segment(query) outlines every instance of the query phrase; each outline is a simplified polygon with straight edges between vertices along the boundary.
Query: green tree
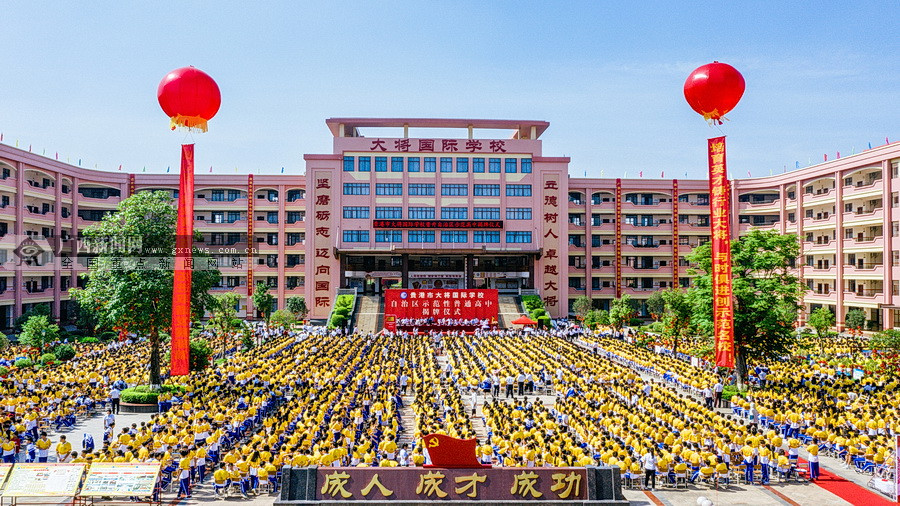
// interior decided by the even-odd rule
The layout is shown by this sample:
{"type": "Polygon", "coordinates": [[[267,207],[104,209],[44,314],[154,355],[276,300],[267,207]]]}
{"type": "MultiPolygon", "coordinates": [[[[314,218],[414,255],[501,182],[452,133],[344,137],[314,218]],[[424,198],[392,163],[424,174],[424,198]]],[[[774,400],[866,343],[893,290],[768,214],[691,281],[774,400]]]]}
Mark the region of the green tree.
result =
{"type": "Polygon", "coordinates": [[[272,310],[272,305],[275,300],[275,296],[269,292],[268,286],[263,281],[257,282],[257,283],[252,296],[255,308],[262,313],[265,320],[268,320],[272,310]]]}
{"type": "Polygon", "coordinates": [[[864,311],[859,309],[855,309],[848,311],[845,317],[845,322],[847,327],[857,332],[861,332],[865,326],[866,322],[866,316],[864,311]]]}
{"type": "Polygon", "coordinates": [[[870,347],[874,350],[896,353],[900,352],[900,330],[894,329],[886,329],[875,334],[870,341],[870,347]]]}
{"type": "Polygon", "coordinates": [[[585,296],[579,296],[573,303],[573,310],[576,316],[583,320],[589,312],[593,309],[593,305],[592,301],[589,297],[585,296]]]}
{"type": "Polygon", "coordinates": [[[32,315],[22,326],[22,330],[19,336],[20,343],[38,349],[42,354],[47,344],[56,341],[59,335],[59,326],[50,322],[48,317],[44,315],[32,315]]]}
{"type": "Polygon", "coordinates": [[[297,318],[302,320],[305,319],[309,311],[305,301],[305,298],[300,296],[293,296],[286,299],[286,305],[287,309],[296,315],[297,318]]]}
{"type": "Polygon", "coordinates": [[[815,310],[811,313],[807,324],[814,329],[820,342],[822,355],[824,353],[825,340],[828,330],[835,325],[835,315],[828,308],[820,307],[815,310]]]}
{"type": "MultiPolygon", "coordinates": [[[[176,211],[169,193],[161,192],[139,192],[120,202],[115,212],[108,214],[99,222],[86,228],[83,235],[88,246],[97,245],[100,253],[86,275],[87,282],[84,289],[71,289],[69,293],[83,308],[91,309],[100,326],[104,328],[120,328],[148,337],[150,346],[150,383],[157,386],[160,382],[160,334],[171,328],[172,297],[174,270],[161,268],[144,268],[132,262],[121,262],[122,258],[146,256],[170,258],[170,265],[174,265],[176,211]]],[[[191,307],[193,314],[202,316],[212,300],[208,292],[220,279],[221,273],[214,269],[195,269],[192,274],[191,307]]],[[[195,265],[206,265],[203,254],[195,254],[195,265]]]]}
{"type": "Polygon", "coordinates": [[[609,317],[610,324],[616,331],[620,331],[625,325],[629,323],[636,313],[635,304],[629,294],[623,294],[620,298],[612,300],[610,304],[609,317]]]}
{"type": "Polygon", "coordinates": [[[277,326],[283,326],[286,328],[288,328],[296,322],[296,316],[291,311],[284,309],[279,309],[272,313],[269,319],[269,324],[277,326]]]}
{"type": "Polygon", "coordinates": [[[662,321],[664,325],[664,335],[672,340],[673,354],[678,354],[679,341],[690,333],[691,321],[694,309],[689,296],[686,292],[678,288],[673,287],[658,293],[664,304],[662,321]]]}
{"type": "MultiPolygon", "coordinates": [[[[793,325],[796,320],[801,298],[806,288],[791,271],[792,266],[799,254],[799,243],[795,234],[782,235],[772,230],[752,230],[745,235],[731,242],[732,264],[732,287],[734,306],[734,321],[735,357],[737,380],[741,388],[746,377],[748,359],[762,359],[775,357],[787,353],[796,336],[793,325]]],[[[694,310],[692,318],[708,322],[704,327],[711,329],[713,318],[711,243],[707,243],[696,248],[687,257],[688,261],[697,265],[692,296],[694,310]]]]}
{"type": "Polygon", "coordinates": [[[209,360],[212,353],[212,349],[209,342],[205,339],[198,338],[190,340],[189,366],[191,371],[197,371],[205,369],[209,364],[209,360]]]}
{"type": "Polygon", "coordinates": [[[15,329],[21,330],[23,325],[33,316],[45,316],[49,318],[51,315],[51,308],[49,303],[37,303],[15,320],[14,325],[15,329]]]}
{"type": "Polygon", "coordinates": [[[0,352],[4,351],[5,350],[10,346],[10,342],[8,336],[0,331],[0,352]]]}
{"type": "Polygon", "coordinates": [[[222,340],[222,351],[223,357],[227,349],[229,338],[234,331],[241,326],[242,321],[236,318],[237,311],[237,307],[241,299],[240,293],[232,292],[225,293],[213,296],[213,303],[210,307],[212,315],[206,324],[218,333],[222,340]]]}
{"type": "Polygon", "coordinates": [[[584,321],[584,326],[587,328],[593,328],[597,326],[608,326],[610,322],[609,317],[609,312],[605,310],[592,310],[585,316],[584,321]]]}
{"type": "Polygon", "coordinates": [[[646,301],[646,307],[651,316],[655,321],[659,321],[663,316],[666,310],[666,302],[661,292],[657,291],[652,293],[646,301]]]}

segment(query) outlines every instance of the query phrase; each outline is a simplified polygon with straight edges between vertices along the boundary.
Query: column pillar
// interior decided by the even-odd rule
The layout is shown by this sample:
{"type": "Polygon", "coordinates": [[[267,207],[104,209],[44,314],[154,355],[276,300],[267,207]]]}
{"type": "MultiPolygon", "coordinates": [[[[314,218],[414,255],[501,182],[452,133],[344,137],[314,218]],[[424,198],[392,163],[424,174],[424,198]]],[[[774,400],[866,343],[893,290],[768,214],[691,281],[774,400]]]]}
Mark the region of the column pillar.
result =
{"type": "Polygon", "coordinates": [[[401,288],[409,288],[409,254],[404,252],[401,256],[401,272],[402,270],[401,279],[401,288]]]}
{"type": "Polygon", "coordinates": [[[61,277],[60,258],[62,249],[61,232],[62,192],[62,188],[61,173],[57,172],[55,175],[56,183],[55,187],[54,222],[54,240],[50,244],[56,244],[56,251],[53,252],[54,274],[53,294],[54,298],[52,304],[52,315],[58,324],[61,320],[61,316],[60,312],[61,306],[61,277]]]}
{"type": "Polygon", "coordinates": [[[468,289],[474,289],[474,254],[467,254],[465,258],[465,287],[468,289]]]}
{"type": "Polygon", "coordinates": [[[844,297],[843,288],[843,243],[844,239],[843,222],[843,205],[842,201],[843,187],[843,179],[840,169],[835,174],[835,187],[836,193],[834,215],[835,213],[835,233],[837,237],[835,262],[836,270],[835,288],[836,294],[835,315],[836,329],[841,332],[843,325],[845,312],[843,308],[843,301],[844,297]]]}
{"type": "MultiPolygon", "coordinates": [[[[25,171],[25,164],[22,162],[16,162],[16,183],[15,208],[15,240],[17,246],[25,238],[24,216],[24,209],[25,197],[24,193],[25,171]]],[[[12,316],[14,319],[22,315],[22,308],[24,288],[23,268],[15,269],[14,280],[14,306],[12,316]]]]}
{"type": "Polygon", "coordinates": [[[882,165],[883,197],[883,223],[882,234],[884,238],[883,255],[883,301],[882,328],[892,328],[891,310],[885,308],[893,305],[893,255],[892,251],[893,223],[893,211],[892,176],[891,164],[889,160],[883,160],[882,165]]]}

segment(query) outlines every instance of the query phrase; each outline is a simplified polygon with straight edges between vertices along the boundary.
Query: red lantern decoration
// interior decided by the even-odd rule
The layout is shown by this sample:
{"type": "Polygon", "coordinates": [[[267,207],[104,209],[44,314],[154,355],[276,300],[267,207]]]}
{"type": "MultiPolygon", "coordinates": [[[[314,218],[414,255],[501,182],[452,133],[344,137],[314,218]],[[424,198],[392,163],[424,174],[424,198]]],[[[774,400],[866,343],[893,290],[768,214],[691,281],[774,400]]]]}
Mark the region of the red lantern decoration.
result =
{"type": "Polygon", "coordinates": [[[700,66],[690,74],[684,85],[684,95],[691,108],[702,116],[708,121],[722,123],[721,118],[735,107],[740,100],[745,89],[745,82],[743,77],[732,65],[716,62],[700,66]]]}
{"type": "Polygon", "coordinates": [[[163,78],[158,87],[157,93],[159,103],[166,115],[170,117],[172,130],[179,126],[207,132],[207,121],[214,117],[219,109],[221,101],[220,91],[215,81],[207,74],[200,70],[193,67],[185,67],[171,71],[163,78]]]}

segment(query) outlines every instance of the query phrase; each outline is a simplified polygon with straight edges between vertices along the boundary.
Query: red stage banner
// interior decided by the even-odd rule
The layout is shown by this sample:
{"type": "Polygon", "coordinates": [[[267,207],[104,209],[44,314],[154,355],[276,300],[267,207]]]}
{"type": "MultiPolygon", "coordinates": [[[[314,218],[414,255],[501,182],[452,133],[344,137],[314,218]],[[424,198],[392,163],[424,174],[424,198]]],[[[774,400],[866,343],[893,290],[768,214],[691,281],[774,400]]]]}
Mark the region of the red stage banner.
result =
{"type": "Polygon", "coordinates": [[[709,174],[712,244],[712,280],[716,366],[733,368],[735,363],[734,322],[732,290],[732,277],[730,217],[730,185],[727,178],[725,136],[708,139],[709,174]]]}
{"type": "Polygon", "coordinates": [[[456,318],[469,319],[476,318],[496,321],[498,314],[498,291],[494,289],[387,289],[385,293],[385,312],[395,316],[399,319],[406,318],[456,318]]]}
{"type": "Polygon", "coordinates": [[[384,314],[384,329],[392,332],[397,330],[397,319],[396,315],[392,314],[384,314]]]}
{"type": "Polygon", "coordinates": [[[194,144],[184,144],[182,150],[178,210],[176,229],[176,244],[172,310],[171,354],[170,375],[187,375],[189,371],[189,351],[191,303],[193,223],[194,173],[194,144]]]}

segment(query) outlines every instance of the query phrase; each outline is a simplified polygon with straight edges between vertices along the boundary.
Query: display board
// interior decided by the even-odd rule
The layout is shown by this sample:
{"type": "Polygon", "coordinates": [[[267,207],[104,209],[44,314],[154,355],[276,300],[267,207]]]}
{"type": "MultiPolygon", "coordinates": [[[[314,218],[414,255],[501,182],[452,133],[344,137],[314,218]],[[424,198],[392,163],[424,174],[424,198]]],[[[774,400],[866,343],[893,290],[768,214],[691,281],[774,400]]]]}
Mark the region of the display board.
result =
{"type": "Polygon", "coordinates": [[[90,468],[81,490],[81,496],[96,496],[125,497],[132,496],[143,497],[152,495],[155,486],[160,472],[160,463],[93,463],[90,468]]]}
{"type": "Polygon", "coordinates": [[[476,318],[496,321],[498,314],[498,291],[494,289],[387,289],[385,293],[385,313],[395,315],[398,319],[407,318],[448,318],[469,319],[476,318]]]}
{"type": "Polygon", "coordinates": [[[3,463],[5,464],[0,464],[0,488],[4,484],[14,464],[9,464],[3,463]]]}
{"type": "Polygon", "coordinates": [[[85,469],[85,463],[72,464],[44,463],[21,463],[13,466],[5,487],[2,492],[2,497],[69,497],[77,494],[80,481],[85,469]]]}

